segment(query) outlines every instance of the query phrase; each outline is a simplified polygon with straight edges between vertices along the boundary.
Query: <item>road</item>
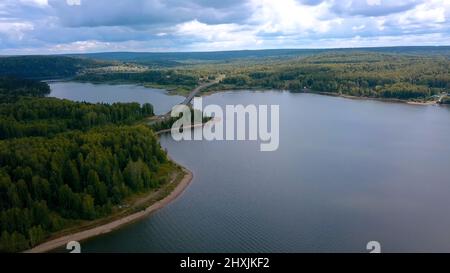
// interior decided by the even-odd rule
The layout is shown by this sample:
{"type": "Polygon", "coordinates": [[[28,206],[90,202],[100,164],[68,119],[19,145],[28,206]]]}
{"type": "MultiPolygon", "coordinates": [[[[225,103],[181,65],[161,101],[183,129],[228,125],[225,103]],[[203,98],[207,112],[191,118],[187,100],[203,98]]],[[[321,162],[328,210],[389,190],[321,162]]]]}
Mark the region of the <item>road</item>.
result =
{"type": "MultiPolygon", "coordinates": [[[[195,96],[197,95],[203,90],[213,85],[218,83],[224,79],[226,77],[223,75],[221,75],[218,77],[213,81],[206,83],[204,83],[198,86],[189,93],[186,97],[184,101],[179,104],[180,105],[189,105],[195,96]]],[[[149,123],[147,124],[151,125],[165,120],[170,118],[171,116],[171,111],[169,111],[169,112],[163,115],[156,116],[152,117],[149,123]]]]}
{"type": "Polygon", "coordinates": [[[200,85],[190,92],[188,96],[186,98],[181,104],[184,105],[189,105],[194,97],[204,89],[205,89],[213,85],[219,83],[222,79],[223,81],[224,76],[221,76],[216,79],[216,80],[206,83],[204,83],[200,85]]]}

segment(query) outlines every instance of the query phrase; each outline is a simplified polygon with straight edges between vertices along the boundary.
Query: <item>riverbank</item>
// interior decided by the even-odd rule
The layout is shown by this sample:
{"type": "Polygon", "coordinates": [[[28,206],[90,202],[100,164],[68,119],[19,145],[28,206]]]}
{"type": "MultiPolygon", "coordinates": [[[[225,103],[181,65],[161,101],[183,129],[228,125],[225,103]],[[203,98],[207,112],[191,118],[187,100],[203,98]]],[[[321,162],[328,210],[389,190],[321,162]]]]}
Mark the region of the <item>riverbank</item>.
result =
{"type": "Polygon", "coordinates": [[[191,89],[184,87],[180,87],[176,85],[165,85],[149,83],[136,82],[132,82],[123,80],[109,81],[95,81],[79,80],[75,78],[65,78],[61,79],[57,79],[44,80],[42,81],[49,84],[54,83],[67,82],[92,84],[95,85],[105,85],[118,86],[122,85],[139,86],[146,88],[153,89],[159,89],[165,91],[168,95],[173,96],[185,96],[189,93],[191,89]]]}
{"type": "MultiPolygon", "coordinates": [[[[134,196],[127,204],[123,204],[115,207],[113,213],[106,217],[92,221],[82,221],[74,223],[73,227],[64,230],[54,234],[45,242],[24,252],[29,253],[34,253],[47,252],[64,246],[71,241],[81,241],[110,232],[130,223],[137,221],[163,207],[177,198],[187,187],[192,180],[193,176],[192,172],[176,164],[173,165],[177,167],[174,170],[175,176],[168,182],[163,185],[158,189],[146,194],[145,196],[134,196]],[[182,174],[182,177],[178,178],[179,174],[182,174]]],[[[214,83],[205,83],[192,91],[185,100],[185,104],[189,103],[193,96],[206,86],[214,83]]],[[[205,124],[201,123],[188,127],[191,128],[201,127],[205,124]]],[[[156,132],[157,135],[171,131],[170,129],[156,132]]]]}
{"type": "Polygon", "coordinates": [[[244,88],[246,89],[239,88],[235,88],[215,90],[209,90],[201,93],[201,96],[207,96],[212,95],[217,93],[235,91],[283,91],[295,93],[315,94],[320,95],[345,98],[356,100],[372,100],[384,102],[399,103],[414,105],[422,105],[426,106],[435,105],[440,105],[435,101],[424,101],[426,102],[404,100],[400,99],[392,98],[383,98],[359,96],[355,96],[343,94],[328,92],[321,92],[309,90],[305,91],[295,91],[280,89],[263,88],[259,88],[255,87],[256,88],[244,88]]]}
{"type": "Polygon", "coordinates": [[[356,100],[372,100],[384,102],[399,103],[401,103],[413,105],[437,105],[437,103],[433,101],[428,101],[424,102],[414,101],[405,100],[393,98],[381,98],[373,97],[355,96],[343,94],[339,94],[326,92],[316,92],[310,91],[312,92],[304,92],[306,93],[323,95],[330,96],[339,97],[356,100]]]}
{"type": "Polygon", "coordinates": [[[71,241],[76,241],[80,242],[87,239],[104,234],[105,234],[137,221],[151,214],[167,205],[180,196],[189,185],[193,178],[193,173],[189,170],[185,168],[180,168],[183,175],[181,179],[177,176],[172,179],[173,180],[162,187],[155,192],[151,192],[147,197],[136,201],[133,207],[137,209],[144,204],[154,197],[162,194],[164,197],[148,206],[144,209],[134,213],[125,216],[108,223],[95,226],[88,229],[64,236],[53,239],[24,252],[27,253],[44,253],[64,246],[71,241]]]}

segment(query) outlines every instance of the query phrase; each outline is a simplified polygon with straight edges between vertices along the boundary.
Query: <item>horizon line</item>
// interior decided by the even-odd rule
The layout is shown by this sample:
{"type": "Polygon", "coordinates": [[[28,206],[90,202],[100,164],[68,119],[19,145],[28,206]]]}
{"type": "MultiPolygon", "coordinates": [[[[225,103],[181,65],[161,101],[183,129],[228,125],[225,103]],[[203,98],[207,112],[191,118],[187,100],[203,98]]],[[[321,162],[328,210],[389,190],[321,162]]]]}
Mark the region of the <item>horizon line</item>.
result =
{"type": "Polygon", "coordinates": [[[62,53],[55,53],[51,54],[47,53],[39,54],[38,53],[30,54],[25,53],[23,54],[0,54],[0,57],[29,56],[52,56],[83,55],[95,54],[116,53],[124,53],[147,54],[170,54],[193,53],[213,53],[234,52],[255,51],[253,52],[262,51],[270,51],[283,50],[290,51],[288,50],[297,51],[307,51],[320,50],[324,51],[329,50],[350,50],[387,48],[385,49],[394,48],[443,48],[447,47],[450,48],[450,44],[448,45],[425,45],[421,46],[416,45],[406,46],[377,46],[355,47],[348,47],[312,48],[278,48],[256,49],[237,49],[231,50],[191,51],[125,51],[104,51],[84,52],[62,53]]]}

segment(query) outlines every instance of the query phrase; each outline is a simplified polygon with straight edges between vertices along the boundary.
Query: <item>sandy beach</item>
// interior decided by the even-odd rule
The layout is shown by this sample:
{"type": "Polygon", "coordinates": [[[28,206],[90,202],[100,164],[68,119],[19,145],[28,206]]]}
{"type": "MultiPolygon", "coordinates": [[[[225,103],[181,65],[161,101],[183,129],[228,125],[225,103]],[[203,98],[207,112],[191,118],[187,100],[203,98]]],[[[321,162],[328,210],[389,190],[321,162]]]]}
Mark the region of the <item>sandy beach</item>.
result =
{"type": "Polygon", "coordinates": [[[156,202],[144,210],[127,216],[109,223],[79,232],[58,238],[45,242],[23,253],[40,253],[47,252],[66,245],[69,241],[76,241],[80,242],[89,238],[108,233],[125,225],[141,219],[162,208],[180,196],[194,178],[192,172],[184,168],[185,175],[173,191],[163,199],[156,202]]]}

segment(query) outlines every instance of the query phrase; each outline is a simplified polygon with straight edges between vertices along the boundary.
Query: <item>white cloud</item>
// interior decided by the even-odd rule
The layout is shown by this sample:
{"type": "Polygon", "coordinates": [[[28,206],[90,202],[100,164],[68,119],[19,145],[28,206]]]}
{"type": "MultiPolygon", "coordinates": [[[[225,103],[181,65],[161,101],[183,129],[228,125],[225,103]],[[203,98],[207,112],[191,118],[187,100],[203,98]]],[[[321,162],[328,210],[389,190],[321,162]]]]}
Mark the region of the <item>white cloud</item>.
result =
{"type": "Polygon", "coordinates": [[[381,0],[366,0],[367,4],[370,6],[377,6],[381,5],[381,0]]]}
{"type": "Polygon", "coordinates": [[[329,13],[330,3],[326,1],[314,6],[301,4],[300,2],[293,0],[279,0],[275,1],[271,0],[251,0],[252,5],[254,12],[250,20],[251,23],[258,24],[260,32],[273,33],[296,34],[313,32],[324,33],[329,31],[334,24],[340,24],[341,20],[338,18],[333,18],[333,15],[329,13]]]}
{"type": "Polygon", "coordinates": [[[262,42],[257,38],[255,29],[251,29],[246,26],[242,26],[235,24],[224,24],[210,25],[202,23],[197,20],[194,20],[189,22],[183,23],[176,26],[175,35],[183,37],[195,38],[199,41],[196,41],[194,47],[198,47],[207,50],[237,49],[243,47],[253,46],[262,42]]]}
{"type": "Polygon", "coordinates": [[[66,2],[69,6],[73,6],[77,5],[77,6],[81,5],[81,0],[66,0],[66,2]]]}
{"type": "Polygon", "coordinates": [[[374,45],[393,45],[450,44],[450,0],[241,0],[133,0],[76,0],[0,0],[0,55],[4,52],[30,52],[34,49],[38,52],[68,52],[128,50],[153,51],[167,51],[249,49],[265,48],[338,47],[374,45]]]}
{"type": "Polygon", "coordinates": [[[376,20],[376,25],[378,29],[378,30],[382,31],[385,30],[385,24],[386,20],[383,18],[379,19],[376,20]]]}
{"type": "Polygon", "coordinates": [[[364,37],[356,36],[351,38],[341,39],[322,39],[316,42],[311,48],[317,47],[328,48],[334,48],[338,47],[342,48],[363,47],[371,47],[394,46],[423,46],[446,45],[450,45],[450,37],[437,33],[433,34],[413,35],[378,36],[374,37],[364,37]]]}
{"type": "Polygon", "coordinates": [[[53,46],[49,49],[50,51],[61,52],[85,52],[106,49],[111,46],[111,44],[107,42],[101,42],[93,40],[88,40],[90,41],[77,41],[72,43],[64,44],[58,44],[53,46]]]}
{"type": "Polygon", "coordinates": [[[366,25],[364,24],[362,25],[352,27],[352,30],[355,31],[360,31],[366,28],[366,25]]]}
{"type": "Polygon", "coordinates": [[[44,6],[48,6],[48,0],[18,0],[22,3],[30,5],[31,3],[31,5],[44,6]]]}
{"type": "Polygon", "coordinates": [[[28,22],[16,22],[4,21],[0,21],[0,34],[5,34],[8,38],[13,39],[19,40],[19,41],[23,39],[26,31],[30,31],[34,29],[34,27],[32,23],[28,22]]]}
{"type": "Polygon", "coordinates": [[[425,25],[445,23],[447,19],[448,13],[450,10],[450,1],[446,0],[442,1],[428,1],[415,7],[415,8],[404,13],[398,16],[398,23],[406,28],[410,25],[417,25],[421,26],[425,25]]]}

